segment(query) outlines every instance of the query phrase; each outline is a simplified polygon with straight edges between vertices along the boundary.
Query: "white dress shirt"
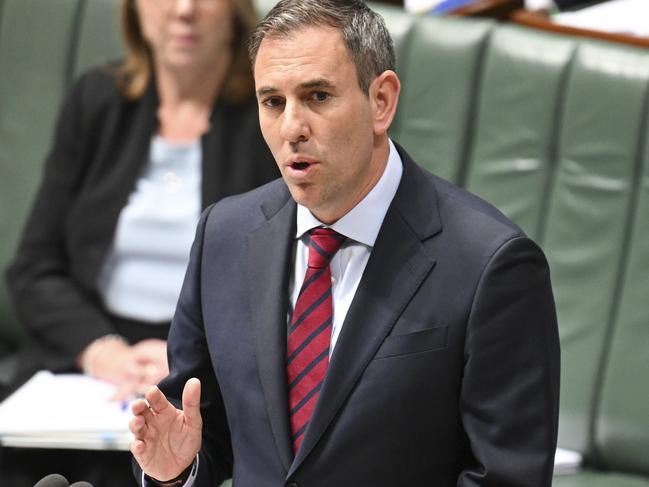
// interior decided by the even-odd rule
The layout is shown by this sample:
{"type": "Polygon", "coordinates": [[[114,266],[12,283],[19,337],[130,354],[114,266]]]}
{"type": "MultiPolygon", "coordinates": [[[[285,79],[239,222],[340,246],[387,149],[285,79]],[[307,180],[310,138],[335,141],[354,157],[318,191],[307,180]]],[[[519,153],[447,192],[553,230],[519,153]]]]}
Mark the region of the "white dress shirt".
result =
{"type": "Polygon", "coordinates": [[[326,225],[321,222],[305,207],[298,204],[297,211],[297,225],[294,267],[289,284],[289,293],[291,308],[288,321],[297,300],[308,264],[309,240],[308,230],[322,226],[331,228],[347,238],[330,263],[332,278],[333,317],[330,351],[331,356],[345,319],[387,211],[397,190],[403,170],[401,159],[392,142],[389,141],[390,150],[387,165],[380,179],[367,195],[350,211],[332,225],[326,225]]]}
{"type": "MultiPolygon", "coordinates": [[[[297,225],[294,266],[289,285],[289,294],[291,301],[291,312],[295,304],[307,269],[309,236],[307,232],[313,228],[322,226],[331,228],[347,238],[330,263],[332,276],[333,320],[330,352],[331,356],[344,321],[358,286],[387,211],[396,193],[403,171],[402,161],[393,143],[389,140],[389,155],[386,167],[380,179],[362,201],[356,205],[353,209],[332,225],[325,225],[312,215],[306,207],[297,205],[297,225]]],[[[182,487],[192,487],[195,481],[198,461],[197,455],[192,474],[182,487]]],[[[288,321],[290,322],[290,311],[288,321]]]]}

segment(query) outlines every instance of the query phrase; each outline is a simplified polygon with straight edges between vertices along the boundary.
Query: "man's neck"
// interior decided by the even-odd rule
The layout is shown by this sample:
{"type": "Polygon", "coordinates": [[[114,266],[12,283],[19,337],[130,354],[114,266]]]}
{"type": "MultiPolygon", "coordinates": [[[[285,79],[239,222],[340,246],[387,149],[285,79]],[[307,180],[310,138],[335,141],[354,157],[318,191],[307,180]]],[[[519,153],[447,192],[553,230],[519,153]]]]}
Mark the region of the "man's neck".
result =
{"type": "Polygon", "coordinates": [[[370,162],[368,166],[366,181],[344,207],[309,209],[318,220],[327,225],[331,225],[347,214],[365,198],[376,185],[381,178],[385,170],[390,152],[389,138],[385,135],[376,140],[373,148],[370,162]]]}

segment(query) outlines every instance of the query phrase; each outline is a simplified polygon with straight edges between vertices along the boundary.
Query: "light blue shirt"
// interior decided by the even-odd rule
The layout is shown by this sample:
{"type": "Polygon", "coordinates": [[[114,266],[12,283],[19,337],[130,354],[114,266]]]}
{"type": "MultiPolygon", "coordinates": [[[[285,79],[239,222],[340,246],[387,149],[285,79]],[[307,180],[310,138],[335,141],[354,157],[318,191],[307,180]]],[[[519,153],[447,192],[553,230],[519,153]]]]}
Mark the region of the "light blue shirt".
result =
{"type": "Polygon", "coordinates": [[[171,144],[157,135],[152,139],[148,161],[119,217],[114,238],[98,280],[99,290],[107,309],[115,315],[151,323],[170,321],[173,316],[189,259],[189,255],[201,209],[201,196],[202,162],[200,141],[187,144],[171,144]]]}

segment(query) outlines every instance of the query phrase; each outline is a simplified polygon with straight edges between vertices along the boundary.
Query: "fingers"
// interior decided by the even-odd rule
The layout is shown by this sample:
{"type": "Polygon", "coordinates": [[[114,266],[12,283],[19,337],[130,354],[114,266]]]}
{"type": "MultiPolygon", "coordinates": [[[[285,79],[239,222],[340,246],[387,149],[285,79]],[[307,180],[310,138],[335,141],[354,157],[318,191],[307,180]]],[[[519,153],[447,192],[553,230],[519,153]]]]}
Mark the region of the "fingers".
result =
{"type": "Polygon", "coordinates": [[[114,395],[113,399],[122,400],[138,394],[145,394],[148,389],[153,385],[158,383],[169,373],[166,368],[162,369],[151,363],[144,365],[140,365],[131,369],[131,373],[122,380],[121,382],[117,383],[117,389],[114,395]]]}
{"type": "Polygon", "coordinates": [[[141,342],[140,342],[132,347],[134,356],[137,361],[141,363],[148,363],[150,362],[158,364],[167,363],[167,349],[166,342],[161,340],[146,340],[141,342]]]}
{"type": "Polygon", "coordinates": [[[169,372],[166,351],[166,342],[161,340],[155,340],[151,339],[140,342],[133,347],[133,356],[137,365],[139,366],[140,376],[140,381],[147,384],[156,384],[162,379],[167,376],[169,372]]]}
{"type": "Polygon", "coordinates": [[[136,416],[138,415],[142,415],[148,412],[150,412],[149,407],[149,406],[146,401],[142,399],[137,399],[139,400],[134,401],[131,406],[132,413],[136,416]]]}
{"type": "Polygon", "coordinates": [[[186,383],[183,392],[182,401],[185,420],[189,427],[200,430],[202,427],[202,419],[200,411],[201,382],[196,378],[191,378],[186,383]]]}
{"type": "Polygon", "coordinates": [[[144,399],[140,399],[133,402],[131,406],[131,410],[134,416],[129,423],[129,429],[137,439],[144,439],[146,434],[148,431],[148,427],[147,422],[153,417],[153,412],[149,407],[148,403],[144,399]]]}
{"type": "Polygon", "coordinates": [[[133,417],[129,423],[129,430],[132,432],[136,439],[145,440],[148,430],[148,426],[144,417],[140,415],[133,417]]]}
{"type": "Polygon", "coordinates": [[[144,348],[152,346],[156,347],[160,347],[161,346],[166,348],[166,341],[161,339],[151,338],[148,339],[145,339],[140,341],[136,343],[136,344],[132,346],[137,349],[144,348]]]}
{"type": "Polygon", "coordinates": [[[156,454],[148,449],[146,441],[136,438],[130,443],[130,450],[133,455],[135,459],[143,470],[149,465],[152,459],[152,455],[156,454]]]}
{"type": "Polygon", "coordinates": [[[133,454],[136,458],[140,457],[145,451],[146,447],[145,442],[139,439],[136,439],[132,441],[130,445],[130,449],[133,454]]]}
{"type": "Polygon", "coordinates": [[[168,375],[169,371],[166,363],[157,364],[149,363],[144,368],[145,375],[143,380],[147,382],[147,384],[157,384],[164,378],[168,375]]]}
{"type": "Polygon", "coordinates": [[[162,414],[173,413],[175,409],[160,390],[157,386],[152,386],[145,392],[145,397],[148,403],[149,407],[154,413],[158,414],[162,414]]]}

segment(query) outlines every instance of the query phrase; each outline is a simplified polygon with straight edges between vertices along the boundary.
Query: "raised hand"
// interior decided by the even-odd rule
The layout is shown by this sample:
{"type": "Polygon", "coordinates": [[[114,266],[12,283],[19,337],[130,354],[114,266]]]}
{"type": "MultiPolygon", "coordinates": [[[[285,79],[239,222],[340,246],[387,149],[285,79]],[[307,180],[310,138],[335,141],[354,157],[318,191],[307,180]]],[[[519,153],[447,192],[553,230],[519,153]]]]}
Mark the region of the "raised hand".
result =
{"type": "Polygon", "coordinates": [[[131,421],[129,427],[135,437],[130,448],[136,460],[142,469],[148,476],[161,481],[173,479],[182,473],[193,461],[201,446],[202,420],[200,412],[200,403],[201,385],[199,379],[191,378],[185,385],[182,397],[183,410],[176,409],[158,388],[153,386],[145,393],[146,401],[141,399],[134,402],[131,409],[135,416],[131,421]]]}

